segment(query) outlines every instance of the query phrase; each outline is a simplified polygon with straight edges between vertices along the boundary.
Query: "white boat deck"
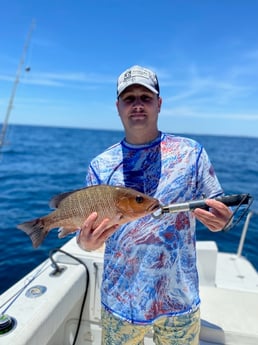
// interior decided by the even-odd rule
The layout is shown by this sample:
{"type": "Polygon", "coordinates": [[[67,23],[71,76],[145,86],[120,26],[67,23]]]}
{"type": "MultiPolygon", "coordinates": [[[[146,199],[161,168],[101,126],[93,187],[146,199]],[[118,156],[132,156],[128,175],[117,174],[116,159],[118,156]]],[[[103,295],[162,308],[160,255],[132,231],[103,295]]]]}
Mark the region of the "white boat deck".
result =
{"type": "MultiPolygon", "coordinates": [[[[54,270],[49,259],[42,264],[40,273],[38,267],[26,277],[0,296],[0,305],[7,301],[37,273],[37,277],[29,284],[15,301],[9,307],[6,313],[16,319],[16,326],[11,332],[0,336],[0,345],[72,345],[75,332],[78,322],[78,317],[86,284],[86,276],[84,267],[62,253],[55,253],[55,259],[66,268],[62,274],[54,277],[49,274],[54,270]],[[40,297],[28,298],[26,293],[34,286],[46,286],[46,292],[40,297]]],[[[213,344],[258,345],[258,274],[248,261],[233,254],[219,253],[214,242],[197,242],[198,267],[200,278],[201,312],[202,324],[200,338],[200,345],[206,345],[213,344]]],[[[86,263],[90,277],[86,304],[76,345],[100,345],[100,299],[99,292],[103,267],[103,253],[99,251],[87,253],[81,250],[73,238],[62,249],[82,260],[86,263]]],[[[153,344],[151,333],[145,340],[146,345],[153,344]]],[[[4,306],[0,311],[6,310],[4,306]]]]}
{"type": "Polygon", "coordinates": [[[236,291],[222,288],[210,287],[201,287],[201,297],[202,301],[201,308],[201,316],[202,324],[200,337],[204,341],[208,341],[208,343],[228,344],[257,345],[258,343],[258,294],[253,292],[236,291]]]}

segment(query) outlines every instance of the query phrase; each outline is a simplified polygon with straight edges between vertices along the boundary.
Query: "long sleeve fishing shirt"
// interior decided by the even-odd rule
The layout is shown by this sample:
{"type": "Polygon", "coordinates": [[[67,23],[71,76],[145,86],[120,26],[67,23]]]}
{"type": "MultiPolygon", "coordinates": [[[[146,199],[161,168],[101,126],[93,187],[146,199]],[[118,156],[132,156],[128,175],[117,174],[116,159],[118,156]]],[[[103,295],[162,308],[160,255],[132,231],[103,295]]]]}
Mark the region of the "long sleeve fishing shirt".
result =
{"type": "MultiPolygon", "coordinates": [[[[107,241],[104,259],[104,269],[101,293],[102,306],[117,316],[130,322],[138,324],[146,324],[151,323],[160,316],[170,316],[188,313],[198,308],[200,302],[196,261],[196,240],[195,235],[196,223],[195,218],[191,212],[181,212],[173,214],[165,214],[157,220],[150,215],[121,226],[107,241]]],[[[156,198],[164,205],[200,199],[204,195],[208,198],[213,198],[223,193],[205,149],[194,140],[160,132],[159,137],[145,145],[131,145],[124,140],[114,145],[92,160],[86,178],[87,185],[103,184],[120,185],[133,188],[156,198]]]]}

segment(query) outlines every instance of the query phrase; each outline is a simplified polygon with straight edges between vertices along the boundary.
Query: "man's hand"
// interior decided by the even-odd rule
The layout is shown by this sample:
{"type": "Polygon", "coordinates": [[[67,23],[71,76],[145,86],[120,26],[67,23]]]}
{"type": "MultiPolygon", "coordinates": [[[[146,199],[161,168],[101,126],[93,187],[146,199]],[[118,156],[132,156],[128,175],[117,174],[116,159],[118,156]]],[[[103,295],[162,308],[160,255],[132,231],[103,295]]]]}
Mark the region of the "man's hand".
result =
{"type": "Polygon", "coordinates": [[[212,199],[208,199],[207,198],[206,203],[210,208],[210,210],[208,211],[198,208],[193,211],[194,214],[197,219],[212,231],[214,231],[212,232],[221,231],[227,223],[232,215],[232,212],[226,205],[219,201],[212,199]]]}
{"type": "Polygon", "coordinates": [[[97,218],[97,213],[93,212],[86,220],[83,225],[78,236],[77,237],[77,242],[80,248],[84,250],[89,251],[95,250],[101,247],[108,238],[109,237],[116,231],[119,226],[120,225],[114,225],[110,227],[109,225],[111,220],[107,218],[103,220],[99,226],[94,229],[93,225],[97,218]]]}

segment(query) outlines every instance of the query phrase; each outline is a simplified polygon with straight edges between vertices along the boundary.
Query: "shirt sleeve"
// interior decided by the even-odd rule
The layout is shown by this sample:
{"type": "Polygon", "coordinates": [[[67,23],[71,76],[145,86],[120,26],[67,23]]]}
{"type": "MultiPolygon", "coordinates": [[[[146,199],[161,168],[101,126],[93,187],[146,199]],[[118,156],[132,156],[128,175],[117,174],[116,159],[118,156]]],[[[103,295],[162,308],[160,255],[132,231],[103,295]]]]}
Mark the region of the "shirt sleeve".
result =
{"type": "Polygon", "coordinates": [[[197,164],[198,164],[197,173],[198,174],[197,179],[197,193],[198,197],[200,197],[213,198],[223,194],[223,190],[219,182],[212,164],[205,149],[203,147],[199,156],[197,164]]]}

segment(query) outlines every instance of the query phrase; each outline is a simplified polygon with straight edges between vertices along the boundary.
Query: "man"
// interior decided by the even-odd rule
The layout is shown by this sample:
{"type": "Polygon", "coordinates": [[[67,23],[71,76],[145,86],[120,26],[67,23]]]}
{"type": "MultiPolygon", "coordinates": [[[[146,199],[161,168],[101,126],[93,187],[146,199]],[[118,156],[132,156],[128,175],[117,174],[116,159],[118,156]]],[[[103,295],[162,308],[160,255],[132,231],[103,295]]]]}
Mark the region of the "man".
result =
{"type": "Polygon", "coordinates": [[[118,77],[116,106],[125,131],[125,139],[103,152],[91,162],[86,179],[87,185],[103,184],[122,185],[133,188],[159,199],[162,205],[199,199],[205,194],[208,199],[209,211],[197,209],[193,212],[184,212],[163,215],[158,219],[148,216],[119,227],[107,228],[108,219],[95,229],[91,228],[98,214],[92,213],[86,221],[78,237],[78,244],[85,250],[95,250],[106,242],[103,279],[101,292],[102,308],[102,344],[129,345],[143,344],[144,336],[152,326],[154,333],[154,343],[163,345],[170,344],[194,345],[199,343],[199,332],[200,328],[198,276],[196,267],[195,228],[196,218],[213,231],[219,231],[224,227],[231,215],[231,211],[224,204],[211,199],[223,193],[204,148],[198,143],[190,139],[163,133],[158,130],[158,117],[162,103],[157,76],[149,69],[134,65],[118,77]]]}

